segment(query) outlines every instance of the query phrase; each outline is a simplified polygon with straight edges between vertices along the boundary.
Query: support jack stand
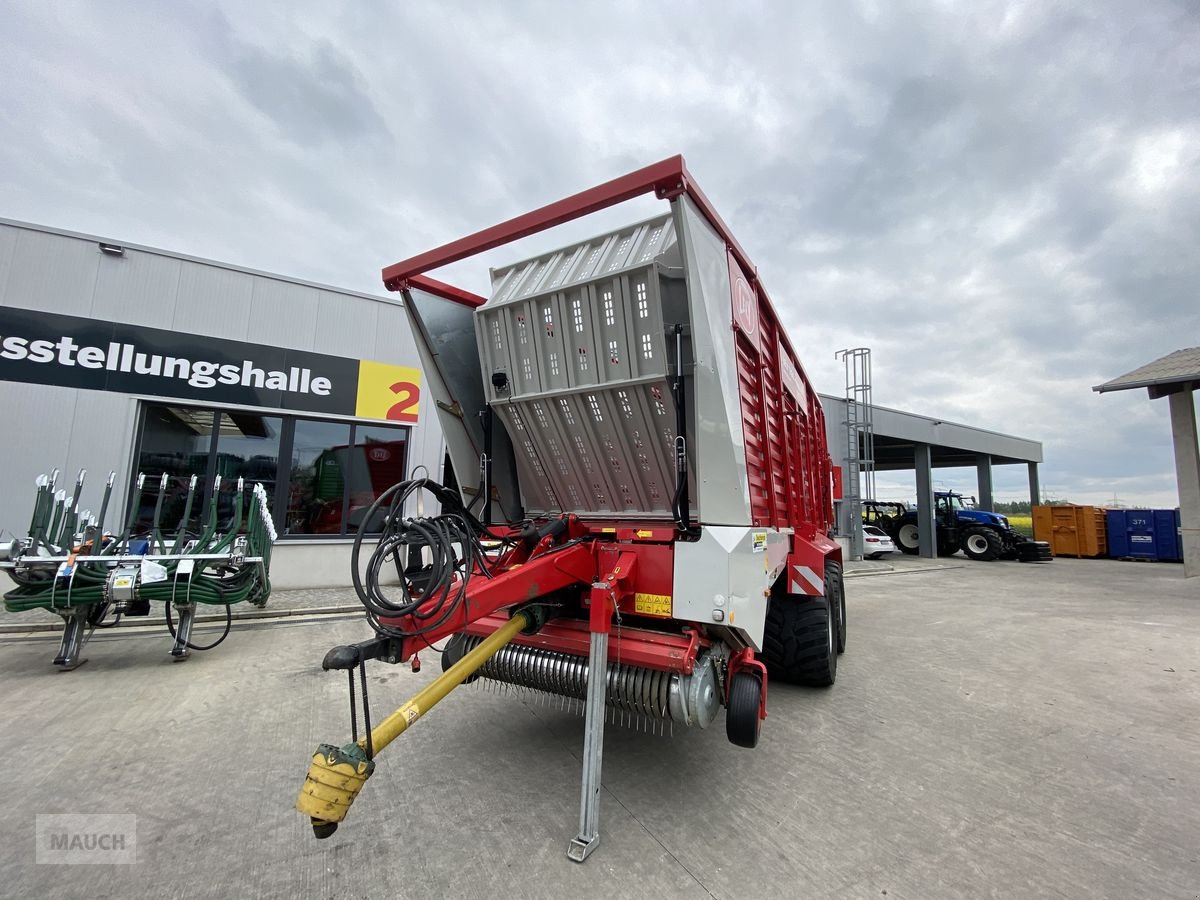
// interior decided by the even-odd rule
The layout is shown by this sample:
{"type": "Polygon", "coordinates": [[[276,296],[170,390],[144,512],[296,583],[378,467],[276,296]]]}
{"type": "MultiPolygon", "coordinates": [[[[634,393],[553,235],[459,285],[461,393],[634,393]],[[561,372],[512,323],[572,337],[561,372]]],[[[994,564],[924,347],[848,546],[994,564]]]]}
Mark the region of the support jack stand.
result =
{"type": "Polygon", "coordinates": [[[585,715],[585,738],[584,742],[579,835],[570,842],[567,853],[571,860],[582,863],[599,845],[599,805],[601,786],[602,753],[606,703],[608,631],[593,631],[590,637],[589,662],[585,715]]]}
{"type": "Polygon", "coordinates": [[[592,583],[589,617],[590,640],[585,715],[585,736],[583,757],[579,835],[570,842],[567,854],[571,860],[582,863],[599,845],[599,808],[602,785],[602,753],[607,700],[607,670],[609,637],[613,616],[620,622],[620,601],[630,593],[636,557],[623,552],[603,579],[592,583]]]}
{"type": "Polygon", "coordinates": [[[174,645],[170,651],[170,654],[176,662],[186,660],[190,655],[190,649],[188,645],[196,612],[196,604],[176,604],[175,608],[179,615],[179,618],[174,645]]]}
{"type": "Polygon", "coordinates": [[[64,628],[58,652],[52,663],[63,671],[70,671],[84,664],[87,660],[81,657],[81,653],[86,627],[86,607],[78,606],[59,611],[64,620],[64,628]]]}

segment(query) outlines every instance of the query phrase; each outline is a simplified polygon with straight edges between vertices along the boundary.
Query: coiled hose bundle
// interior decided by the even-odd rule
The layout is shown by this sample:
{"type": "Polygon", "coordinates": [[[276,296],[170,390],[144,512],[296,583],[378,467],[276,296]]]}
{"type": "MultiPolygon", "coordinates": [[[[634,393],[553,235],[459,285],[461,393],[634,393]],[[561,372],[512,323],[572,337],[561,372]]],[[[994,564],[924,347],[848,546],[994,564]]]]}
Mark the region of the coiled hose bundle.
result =
{"type": "Polygon", "coordinates": [[[398,637],[421,636],[441,627],[465,600],[468,582],[474,573],[492,578],[486,563],[482,537],[503,543],[513,542],[491,532],[465,508],[456,492],[426,477],[401,482],[385,490],[367,511],[356,534],[351,557],[353,584],[376,632],[398,637]],[[403,517],[405,502],[415,496],[419,499],[422,491],[432,494],[444,510],[437,516],[403,517]],[[394,565],[399,584],[382,587],[383,575],[388,562],[394,565]],[[411,617],[412,626],[402,628],[379,620],[411,617]],[[363,566],[361,560],[364,543],[379,538],[363,566]]]}

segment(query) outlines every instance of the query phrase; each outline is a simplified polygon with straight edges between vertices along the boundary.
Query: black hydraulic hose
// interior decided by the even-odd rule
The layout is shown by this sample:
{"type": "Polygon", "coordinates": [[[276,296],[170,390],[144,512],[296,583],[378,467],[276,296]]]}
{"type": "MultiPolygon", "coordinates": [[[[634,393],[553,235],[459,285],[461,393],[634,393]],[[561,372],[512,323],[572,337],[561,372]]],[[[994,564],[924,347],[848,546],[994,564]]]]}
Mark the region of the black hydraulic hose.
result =
{"type": "MultiPolygon", "coordinates": [[[[197,651],[204,651],[213,649],[222,643],[230,633],[232,622],[232,606],[225,603],[226,620],[224,629],[220,637],[210,645],[200,646],[185,640],[184,644],[187,648],[197,651]]],[[[168,601],[165,605],[166,622],[168,630],[173,638],[177,638],[177,632],[172,619],[171,608],[172,604],[168,601]]]]}
{"type": "Polygon", "coordinates": [[[376,632],[402,636],[417,636],[430,633],[445,623],[466,600],[467,583],[472,574],[482,573],[489,576],[480,536],[496,537],[465,508],[456,493],[429,479],[415,479],[394,485],[383,492],[368,509],[361,522],[352,547],[352,578],[356,592],[376,632]],[[420,566],[420,577],[416,584],[397,563],[396,568],[400,574],[399,597],[389,597],[381,587],[381,572],[389,558],[395,562],[401,551],[428,553],[430,559],[420,566]],[[443,514],[431,517],[402,517],[404,502],[422,489],[431,492],[443,505],[443,514]],[[364,567],[362,561],[362,547],[370,529],[382,514],[379,538],[364,567]],[[411,618],[410,631],[383,624],[380,619],[411,618]]]}
{"type": "Polygon", "coordinates": [[[379,587],[379,572],[385,560],[403,546],[408,546],[410,537],[424,538],[433,556],[430,590],[424,592],[423,602],[438,588],[445,575],[441,570],[444,548],[427,526],[412,519],[400,523],[398,516],[405,500],[413,491],[424,487],[424,481],[397,483],[384,491],[368,509],[361,522],[352,549],[352,578],[356,592],[367,610],[378,616],[398,616],[408,614],[419,604],[414,602],[406,581],[401,579],[400,589],[404,595],[404,601],[398,604],[385,597],[379,587]],[[383,531],[368,563],[365,582],[361,573],[360,560],[362,545],[368,529],[386,502],[389,511],[383,522],[383,531]]]}
{"type": "Polygon", "coordinates": [[[87,623],[94,628],[98,628],[105,629],[114,627],[118,625],[121,619],[121,613],[117,612],[111,622],[105,621],[113,605],[109,600],[103,600],[98,603],[94,604],[88,612],[86,618],[87,623]]]}

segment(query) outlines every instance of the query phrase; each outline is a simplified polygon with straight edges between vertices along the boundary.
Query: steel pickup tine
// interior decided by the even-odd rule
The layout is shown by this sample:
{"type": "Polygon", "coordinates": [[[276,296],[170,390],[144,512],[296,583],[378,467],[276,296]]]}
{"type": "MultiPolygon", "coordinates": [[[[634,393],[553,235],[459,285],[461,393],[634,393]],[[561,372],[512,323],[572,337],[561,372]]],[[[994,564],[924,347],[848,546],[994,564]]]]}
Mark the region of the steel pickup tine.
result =
{"type": "Polygon", "coordinates": [[[110,472],[106,482],[100,509],[97,519],[98,532],[102,538],[108,509],[113,489],[116,474],[114,470],[110,472]]]}

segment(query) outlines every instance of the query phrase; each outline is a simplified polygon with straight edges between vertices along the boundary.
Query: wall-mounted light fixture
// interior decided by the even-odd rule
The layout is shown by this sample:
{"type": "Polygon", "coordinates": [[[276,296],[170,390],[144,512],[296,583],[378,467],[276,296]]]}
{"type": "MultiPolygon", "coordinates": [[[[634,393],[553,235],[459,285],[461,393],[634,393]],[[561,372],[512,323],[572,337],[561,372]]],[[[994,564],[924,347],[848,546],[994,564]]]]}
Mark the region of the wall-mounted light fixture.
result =
{"type": "Polygon", "coordinates": [[[101,252],[107,255],[122,257],[125,251],[123,247],[118,245],[105,243],[102,242],[98,245],[101,252]]]}

